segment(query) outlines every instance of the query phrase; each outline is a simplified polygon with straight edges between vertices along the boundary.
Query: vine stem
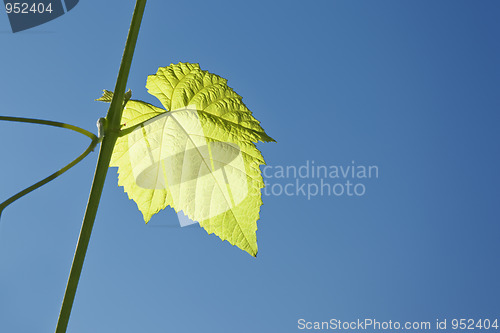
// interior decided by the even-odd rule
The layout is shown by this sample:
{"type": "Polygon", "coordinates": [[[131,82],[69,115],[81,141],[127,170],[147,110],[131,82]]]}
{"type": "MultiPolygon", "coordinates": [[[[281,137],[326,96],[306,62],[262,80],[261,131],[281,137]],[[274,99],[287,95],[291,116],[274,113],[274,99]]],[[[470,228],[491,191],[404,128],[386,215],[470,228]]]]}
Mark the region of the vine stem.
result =
{"type": "Polygon", "coordinates": [[[106,117],[107,123],[99,154],[98,160],[82,226],[71,269],[55,333],[65,333],[68,325],[70,315],[76,292],[84,261],[100,200],[111,158],[112,153],[118,136],[123,109],[124,94],[142,19],[146,3],[146,0],[137,0],[135,6],[133,15],[121,63],[114,91],[113,98],[106,117]]]}

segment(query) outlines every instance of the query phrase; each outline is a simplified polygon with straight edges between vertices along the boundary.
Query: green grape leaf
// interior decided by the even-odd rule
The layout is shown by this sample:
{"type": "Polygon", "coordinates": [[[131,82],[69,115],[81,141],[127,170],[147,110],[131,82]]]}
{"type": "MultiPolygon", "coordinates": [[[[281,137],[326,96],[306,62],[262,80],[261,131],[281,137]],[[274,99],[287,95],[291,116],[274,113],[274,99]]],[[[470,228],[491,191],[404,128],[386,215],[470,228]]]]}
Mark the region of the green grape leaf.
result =
{"type": "MultiPolygon", "coordinates": [[[[257,252],[256,230],[262,203],[261,190],[264,185],[260,169],[265,162],[255,143],[259,141],[270,142],[274,140],[266,134],[251,112],[244,104],[241,97],[227,86],[227,80],[209,72],[201,70],[198,64],[180,63],[157,69],[157,73],[148,77],[146,86],[149,93],[158,98],[165,109],[137,100],[128,100],[123,111],[121,135],[117,140],[110,165],[118,168],[119,186],[123,186],[130,199],[135,201],[146,222],[159,211],[170,205],[177,212],[182,211],[191,219],[198,222],[209,234],[214,234],[254,256],[257,252]]],[[[113,93],[105,91],[105,101],[110,101],[113,93]]]]}

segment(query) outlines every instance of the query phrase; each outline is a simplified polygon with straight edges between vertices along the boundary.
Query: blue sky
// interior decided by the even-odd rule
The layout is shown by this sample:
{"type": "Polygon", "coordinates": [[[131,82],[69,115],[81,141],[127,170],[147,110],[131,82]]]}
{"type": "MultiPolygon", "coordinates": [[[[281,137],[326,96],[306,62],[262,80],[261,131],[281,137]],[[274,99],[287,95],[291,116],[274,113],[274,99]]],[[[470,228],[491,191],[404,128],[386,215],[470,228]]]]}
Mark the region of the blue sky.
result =
{"type": "MultiPolygon", "coordinates": [[[[372,317],[380,321],[431,321],[456,318],[495,319],[500,311],[498,254],[500,250],[500,120],[498,92],[500,81],[500,47],[498,41],[500,4],[496,1],[337,1],[182,1],[172,2],[149,0],[147,5],[128,83],[135,98],[160,105],[145,89],[146,77],[160,67],[181,61],[200,63],[202,68],[225,77],[277,143],[259,144],[268,165],[299,167],[308,162],[326,166],[377,165],[379,178],[353,180],[367,187],[363,196],[265,196],[258,229],[259,255],[255,258],[197,227],[180,228],[172,208],[159,213],[146,226],[138,210],[117,185],[116,170],[110,168],[67,332],[299,332],[297,321],[353,320],[372,317]]],[[[0,80],[1,114],[64,121],[96,132],[95,121],[107,112],[106,105],[94,101],[103,89],[113,89],[134,4],[130,1],[81,1],[70,13],[39,27],[12,35],[5,12],[0,14],[0,80]]],[[[0,332],[52,332],[55,328],[97,158],[96,152],[65,175],[7,208],[0,221],[0,332]]],[[[63,130],[31,125],[0,123],[0,201],[66,164],[86,148],[87,139],[63,130]]],[[[285,185],[298,179],[268,179],[269,183],[285,185]]],[[[300,179],[300,183],[317,184],[321,179],[300,179]]],[[[346,180],[324,179],[329,185],[346,180]]]]}

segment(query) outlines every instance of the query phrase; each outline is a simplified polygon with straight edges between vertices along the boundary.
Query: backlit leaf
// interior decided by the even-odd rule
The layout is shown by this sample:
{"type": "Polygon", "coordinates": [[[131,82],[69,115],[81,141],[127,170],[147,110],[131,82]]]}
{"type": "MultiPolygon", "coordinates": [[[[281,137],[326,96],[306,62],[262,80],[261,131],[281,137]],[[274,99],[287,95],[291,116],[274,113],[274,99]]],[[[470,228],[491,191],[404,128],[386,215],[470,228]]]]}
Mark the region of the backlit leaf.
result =
{"type": "MultiPolygon", "coordinates": [[[[262,155],[255,146],[256,141],[274,141],[264,131],[249,109],[244,104],[241,97],[228,87],[225,79],[200,69],[198,64],[181,63],[160,68],[156,74],[148,77],[146,86],[149,92],[159,99],[164,109],[142,101],[130,100],[126,103],[122,118],[122,133],[128,133],[117,140],[110,165],[118,167],[119,183],[131,199],[136,202],[146,222],[157,212],[171,205],[177,213],[182,210],[190,219],[198,222],[209,234],[213,233],[255,256],[257,252],[256,230],[261,204],[261,190],[264,185],[259,167],[264,163],[262,155]]],[[[113,93],[105,91],[102,101],[111,101],[113,93]]]]}

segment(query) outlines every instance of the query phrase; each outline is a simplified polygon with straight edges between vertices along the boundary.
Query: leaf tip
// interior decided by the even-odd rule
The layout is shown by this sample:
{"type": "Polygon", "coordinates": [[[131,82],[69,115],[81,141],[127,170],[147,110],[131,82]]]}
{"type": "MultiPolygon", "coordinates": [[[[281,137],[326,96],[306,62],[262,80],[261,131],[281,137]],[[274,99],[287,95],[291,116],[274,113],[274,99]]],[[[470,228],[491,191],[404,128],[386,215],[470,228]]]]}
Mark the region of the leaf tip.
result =
{"type": "MultiPolygon", "coordinates": [[[[95,99],[95,101],[99,101],[107,103],[111,103],[111,102],[113,98],[113,92],[106,89],[103,89],[103,93],[101,97],[97,99],[95,99]]],[[[124,93],[124,102],[125,104],[130,100],[132,96],[132,92],[130,88],[129,90],[124,93]]]]}
{"type": "Polygon", "coordinates": [[[101,97],[97,99],[94,100],[97,101],[98,101],[110,103],[112,99],[113,95],[113,92],[105,89],[103,89],[103,93],[101,97]]]}

